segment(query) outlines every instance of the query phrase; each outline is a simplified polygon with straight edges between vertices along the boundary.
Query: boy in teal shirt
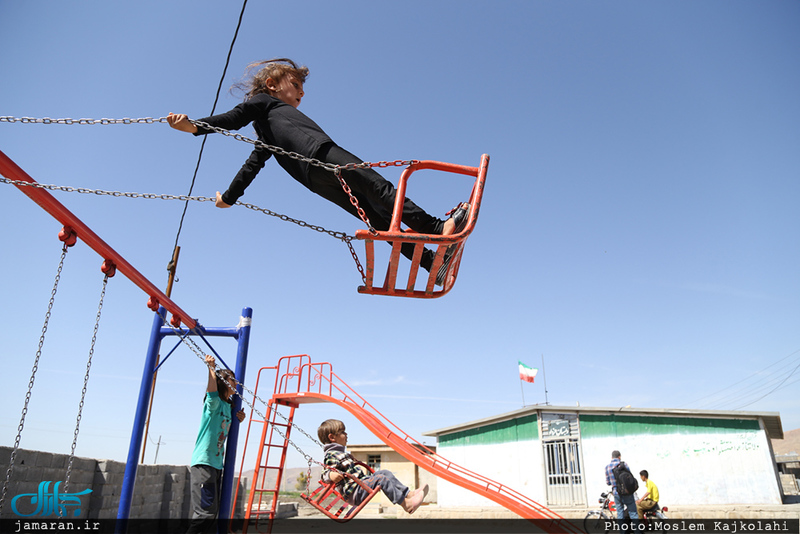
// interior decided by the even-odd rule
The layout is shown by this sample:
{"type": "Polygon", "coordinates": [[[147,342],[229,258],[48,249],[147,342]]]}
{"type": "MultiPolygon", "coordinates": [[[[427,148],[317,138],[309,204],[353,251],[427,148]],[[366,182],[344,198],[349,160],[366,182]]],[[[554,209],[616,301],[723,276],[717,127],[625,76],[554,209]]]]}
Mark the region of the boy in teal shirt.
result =
{"type": "MultiPolygon", "coordinates": [[[[190,470],[191,478],[191,493],[192,519],[187,533],[195,533],[208,532],[213,525],[219,509],[220,486],[224,461],[224,447],[232,422],[230,401],[234,392],[228,384],[235,385],[235,376],[230,370],[222,370],[217,377],[215,359],[208,354],[205,360],[209,370],[208,381],[200,427],[192,457],[190,470]]],[[[245,412],[241,410],[235,415],[240,423],[245,419],[245,412]]]]}

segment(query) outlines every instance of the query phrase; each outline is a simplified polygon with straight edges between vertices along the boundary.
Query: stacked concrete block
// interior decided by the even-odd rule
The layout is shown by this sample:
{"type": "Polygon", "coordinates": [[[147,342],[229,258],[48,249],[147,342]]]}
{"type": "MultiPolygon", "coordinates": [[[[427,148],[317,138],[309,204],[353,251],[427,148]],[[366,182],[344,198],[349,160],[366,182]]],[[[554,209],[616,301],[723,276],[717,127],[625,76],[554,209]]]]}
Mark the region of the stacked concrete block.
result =
{"type": "MultiPolygon", "coordinates": [[[[130,514],[131,519],[180,519],[190,517],[190,479],[188,466],[152,465],[139,465],[130,514]]],[[[108,460],[99,460],[73,457],[67,493],[76,493],[91,489],[91,493],[80,496],[81,506],[68,506],[69,519],[95,518],[100,519],[113,519],[117,516],[126,463],[108,460]]],[[[50,492],[56,482],[61,482],[59,487],[62,493],[70,455],[18,449],[7,488],[2,518],[12,519],[18,517],[13,512],[10,501],[18,495],[36,495],[42,481],[51,481],[50,492]]],[[[4,485],[12,450],[8,447],[0,447],[0,478],[4,485]]],[[[17,509],[22,513],[31,513],[35,510],[31,498],[19,499],[17,509]]]]}
{"type": "Polygon", "coordinates": [[[93,511],[96,515],[92,517],[103,519],[113,519],[117,517],[117,511],[120,500],[120,492],[124,477],[125,463],[106,460],[100,460],[97,463],[94,473],[92,499],[90,506],[93,511]]]}
{"type": "MultiPolygon", "coordinates": [[[[6,497],[1,518],[6,519],[17,518],[12,509],[12,500],[15,496],[23,494],[36,494],[44,471],[36,465],[40,452],[18,449],[14,461],[14,468],[6,486],[6,477],[11,456],[12,449],[8,447],[1,447],[0,452],[0,478],[6,487],[6,497]]],[[[31,513],[34,507],[28,502],[18,502],[18,510],[23,513],[31,513]]],[[[63,477],[65,473],[60,475],[63,477]]]]}

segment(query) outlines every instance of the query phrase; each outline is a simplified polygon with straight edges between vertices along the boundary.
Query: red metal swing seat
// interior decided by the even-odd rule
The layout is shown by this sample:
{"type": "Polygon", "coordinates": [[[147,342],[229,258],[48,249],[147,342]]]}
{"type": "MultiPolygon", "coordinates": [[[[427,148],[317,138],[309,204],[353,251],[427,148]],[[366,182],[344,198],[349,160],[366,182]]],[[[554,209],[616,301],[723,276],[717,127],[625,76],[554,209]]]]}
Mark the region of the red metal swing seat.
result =
{"type": "MultiPolygon", "coordinates": [[[[299,495],[303,499],[331,519],[340,523],[344,523],[354,518],[371,500],[381,489],[379,485],[372,489],[358,479],[347,473],[341,473],[345,476],[354,480],[361,488],[367,492],[367,496],[359,505],[354,506],[347,502],[337,489],[335,483],[326,483],[320,482],[321,485],[308,495],[304,494],[299,495]]],[[[354,462],[358,465],[365,467],[370,473],[374,472],[371,468],[362,462],[354,462]]]]}
{"type": "Polygon", "coordinates": [[[367,294],[421,298],[438,298],[449,292],[456,280],[466,240],[475,227],[480,208],[489,160],[489,155],[483,154],[479,167],[472,167],[433,161],[415,161],[404,170],[399,180],[393,214],[389,230],[373,232],[366,230],[356,230],[355,238],[365,241],[366,254],[365,285],[359,287],[358,292],[367,294]],[[428,169],[472,176],[476,178],[469,201],[471,207],[467,223],[462,231],[448,236],[424,234],[419,234],[409,230],[400,230],[401,220],[408,179],[414,171],[428,169]],[[374,283],[375,264],[374,241],[386,241],[392,244],[389,263],[383,285],[379,286],[374,283]],[[430,273],[423,272],[426,277],[424,289],[415,290],[423,251],[427,244],[436,249],[434,260],[430,273]],[[398,271],[401,253],[401,246],[405,243],[414,244],[414,253],[410,266],[409,275],[406,281],[398,280],[398,271]],[[442,285],[436,290],[436,279],[449,248],[451,256],[442,285]]]}

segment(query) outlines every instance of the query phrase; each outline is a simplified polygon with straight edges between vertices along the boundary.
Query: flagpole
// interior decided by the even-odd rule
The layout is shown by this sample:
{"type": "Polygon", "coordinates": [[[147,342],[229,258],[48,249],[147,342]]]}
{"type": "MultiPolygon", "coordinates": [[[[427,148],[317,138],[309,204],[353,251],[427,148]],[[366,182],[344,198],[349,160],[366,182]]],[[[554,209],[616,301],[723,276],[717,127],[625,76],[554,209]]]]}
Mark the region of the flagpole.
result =
{"type": "Polygon", "coordinates": [[[519,380],[521,389],[522,397],[522,407],[524,408],[525,406],[524,395],[523,380],[521,379],[519,380]]]}
{"type": "Polygon", "coordinates": [[[543,352],[541,356],[542,362],[542,370],[543,378],[545,393],[545,405],[549,405],[547,394],[548,393],[546,383],[546,375],[544,361],[543,352]]]}

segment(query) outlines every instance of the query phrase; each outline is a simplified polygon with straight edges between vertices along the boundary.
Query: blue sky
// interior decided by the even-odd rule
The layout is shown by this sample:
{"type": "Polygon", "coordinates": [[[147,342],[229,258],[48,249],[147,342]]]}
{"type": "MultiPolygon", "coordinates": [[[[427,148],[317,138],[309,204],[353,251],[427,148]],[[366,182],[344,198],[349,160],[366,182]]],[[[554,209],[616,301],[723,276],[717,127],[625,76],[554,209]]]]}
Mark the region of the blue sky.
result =
{"type": "MultiPolygon", "coordinates": [[[[476,166],[483,152],[492,156],[480,221],[466,249],[457,285],[445,298],[429,301],[358,295],[359,277],[346,246],[333,238],[243,209],[219,210],[209,203],[190,204],[183,228],[175,300],[205,326],[235,326],[243,306],[255,309],[247,383],[253,389],[257,370],[284,355],[307,353],[316,361],[330,361],[338,374],[411,436],[519,408],[546,400],[555,405],[736,409],[780,412],[786,430],[800,427],[799,244],[800,152],[800,3],[776,1],[637,2],[619,1],[253,2],[247,7],[217,110],[231,109],[240,99],[226,92],[251,61],[289,56],[311,68],[302,106],[338,143],[366,160],[428,159],[476,166]],[[539,368],[544,356],[546,369],[533,385],[518,382],[517,360],[539,368]]],[[[210,113],[241,5],[202,1],[115,3],[110,2],[1,2],[0,115],[20,117],[160,117],[174,111],[200,118],[210,113]]],[[[107,126],[0,124],[0,149],[39,182],[107,190],[184,195],[189,187],[201,140],[159,124],[107,126]]],[[[12,186],[0,184],[0,224],[4,227],[2,337],[8,403],[0,427],[0,444],[13,444],[60,252],[58,223],[12,186]]],[[[69,452],[101,285],[100,258],[82,243],[68,253],[21,440],[23,448],[69,452]]],[[[144,294],[119,275],[109,282],[82,419],[77,455],[125,460],[152,319],[144,294]]],[[[180,202],[53,193],[153,282],[164,288],[182,207],[180,202]]],[[[159,376],[146,461],[152,462],[160,435],[159,463],[188,463],[197,430],[206,371],[192,352],[175,353],[159,376]]],[[[241,200],[352,235],[361,223],[303,188],[271,161],[241,200]]],[[[208,139],[194,193],[205,197],[225,189],[251,147],[214,135],[208,139]]],[[[414,180],[408,194],[431,213],[442,214],[467,196],[471,184],[462,178],[431,174],[414,180]]],[[[311,433],[325,417],[344,418],[353,443],[377,441],[344,412],[325,406],[303,406],[296,421],[311,433]]],[[[216,348],[233,360],[234,342],[221,340],[216,348]]]]}

